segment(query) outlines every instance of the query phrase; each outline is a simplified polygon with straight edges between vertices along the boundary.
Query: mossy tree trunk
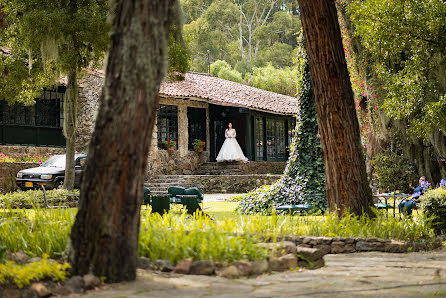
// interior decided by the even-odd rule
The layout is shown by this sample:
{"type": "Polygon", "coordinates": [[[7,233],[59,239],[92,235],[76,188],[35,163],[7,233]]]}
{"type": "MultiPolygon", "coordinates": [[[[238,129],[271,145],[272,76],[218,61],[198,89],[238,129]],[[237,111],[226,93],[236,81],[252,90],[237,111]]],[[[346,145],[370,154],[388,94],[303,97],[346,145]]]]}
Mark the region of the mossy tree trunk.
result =
{"type": "Polygon", "coordinates": [[[78,87],[77,75],[76,66],[74,66],[72,70],[68,73],[67,80],[67,88],[64,105],[64,127],[63,131],[66,139],[66,163],[64,183],[64,188],[70,190],[74,189],[75,175],[74,163],[75,149],[75,140],[77,117],[77,109],[78,87]]]}
{"type": "Polygon", "coordinates": [[[114,12],[112,40],[107,65],[105,82],[94,132],[91,139],[86,169],[82,184],[79,210],[71,234],[71,248],[70,257],[74,275],[81,275],[91,272],[98,276],[105,276],[107,282],[116,282],[135,279],[138,253],[138,240],[140,221],[140,207],[143,194],[143,183],[158,103],[159,86],[165,73],[167,57],[167,49],[169,26],[173,20],[174,10],[177,6],[176,0],[114,0],[114,12]]]}
{"type": "Polygon", "coordinates": [[[371,192],[367,179],[365,164],[360,141],[359,127],[354,104],[354,100],[345,58],[335,4],[333,0],[316,0],[310,1],[298,0],[302,22],[315,99],[316,109],[318,116],[319,130],[324,158],[327,193],[327,197],[330,210],[349,211],[359,215],[365,212],[372,216],[372,199],[371,192]]]}

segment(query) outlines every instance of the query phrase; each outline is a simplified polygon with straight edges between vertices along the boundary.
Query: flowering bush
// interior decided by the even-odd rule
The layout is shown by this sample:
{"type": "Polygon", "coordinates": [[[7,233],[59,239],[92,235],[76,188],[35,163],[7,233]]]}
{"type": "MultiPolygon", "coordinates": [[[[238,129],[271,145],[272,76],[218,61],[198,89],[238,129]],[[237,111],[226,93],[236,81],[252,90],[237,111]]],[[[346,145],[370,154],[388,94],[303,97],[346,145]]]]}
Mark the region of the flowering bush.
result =
{"type": "Polygon", "coordinates": [[[197,151],[201,148],[204,148],[205,146],[205,142],[202,141],[198,139],[194,139],[193,143],[193,147],[195,151],[197,151]]]}
{"type": "Polygon", "coordinates": [[[9,156],[1,152],[0,153],[0,162],[19,162],[42,163],[46,161],[50,156],[51,155],[43,155],[39,156],[34,154],[25,154],[11,155],[9,156]]]}
{"type": "Polygon", "coordinates": [[[163,140],[163,145],[167,148],[172,148],[176,146],[176,142],[174,140],[168,139],[164,141],[163,140]]]}

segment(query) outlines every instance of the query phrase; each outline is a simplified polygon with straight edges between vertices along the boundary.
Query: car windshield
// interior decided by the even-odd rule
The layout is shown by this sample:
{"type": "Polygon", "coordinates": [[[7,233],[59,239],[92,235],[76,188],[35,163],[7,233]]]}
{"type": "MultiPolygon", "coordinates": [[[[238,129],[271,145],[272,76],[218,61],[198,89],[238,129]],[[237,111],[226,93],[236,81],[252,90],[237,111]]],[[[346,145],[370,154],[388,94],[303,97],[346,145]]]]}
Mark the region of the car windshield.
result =
{"type": "Polygon", "coordinates": [[[55,167],[64,168],[65,166],[66,160],[65,155],[57,155],[50,157],[48,160],[41,164],[42,167],[55,167]]]}

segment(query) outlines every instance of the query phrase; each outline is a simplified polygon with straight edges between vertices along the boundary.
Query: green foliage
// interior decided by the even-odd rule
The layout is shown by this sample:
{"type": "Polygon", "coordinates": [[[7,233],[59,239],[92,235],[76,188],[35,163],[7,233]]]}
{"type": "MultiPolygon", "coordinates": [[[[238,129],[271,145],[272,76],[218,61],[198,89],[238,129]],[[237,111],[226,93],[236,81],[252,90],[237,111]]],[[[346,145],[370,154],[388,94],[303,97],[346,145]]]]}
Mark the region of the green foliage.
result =
{"type": "Polygon", "coordinates": [[[283,43],[276,43],[266,48],[260,52],[256,61],[257,65],[266,65],[270,63],[275,67],[279,68],[284,67],[288,67],[292,65],[292,55],[293,49],[291,45],[283,43]]]}
{"type": "MultiPolygon", "coordinates": [[[[425,224],[426,219],[422,216],[399,219],[379,212],[376,218],[371,219],[366,216],[357,217],[347,213],[340,218],[336,213],[330,213],[324,216],[280,216],[273,212],[271,216],[255,215],[241,215],[233,212],[231,208],[213,220],[207,217],[199,216],[193,218],[183,213],[178,214],[173,210],[165,215],[142,213],[139,247],[139,254],[153,259],[168,259],[175,263],[184,258],[202,259],[217,262],[232,262],[242,259],[254,260],[266,258],[266,252],[254,245],[262,240],[261,236],[268,236],[274,241],[279,236],[288,235],[379,238],[412,241],[423,239],[432,240],[435,236],[430,226],[425,224]]],[[[59,258],[66,255],[69,243],[69,235],[76,213],[76,209],[55,209],[49,210],[38,209],[34,210],[0,210],[0,243],[10,252],[23,251],[32,257],[47,254],[52,258],[59,258]]],[[[219,209],[226,210],[225,204],[233,207],[231,203],[215,202],[220,205],[219,209]]]]}
{"type": "MultiPolygon", "coordinates": [[[[22,209],[41,208],[45,207],[43,191],[39,190],[29,190],[27,191],[19,191],[3,194],[0,195],[0,208],[22,209]]],[[[55,189],[46,191],[47,197],[51,204],[56,206],[60,205],[73,207],[78,205],[78,200],[72,196],[66,196],[66,194],[70,194],[74,192],[78,192],[78,190],[70,191],[62,189],[55,189]]]]}
{"type": "Polygon", "coordinates": [[[292,142],[290,150],[290,156],[287,165],[283,174],[279,181],[267,188],[259,189],[247,194],[243,201],[240,202],[239,210],[245,214],[251,214],[255,213],[270,214],[274,206],[278,206],[288,204],[310,204],[317,210],[325,210],[327,206],[325,183],[324,164],[318,130],[315,105],[314,103],[308,64],[304,52],[302,57],[300,66],[302,75],[299,88],[299,106],[300,112],[296,118],[296,124],[295,135],[292,142]]]}
{"type": "Polygon", "coordinates": [[[421,198],[421,204],[423,212],[429,220],[429,222],[436,234],[440,235],[442,234],[446,234],[446,189],[442,188],[438,188],[436,189],[430,190],[424,194],[421,198]]]}
{"type": "Polygon", "coordinates": [[[231,69],[224,68],[218,73],[218,77],[223,79],[231,81],[240,83],[243,82],[243,79],[241,75],[238,71],[231,69]]]}
{"type": "Polygon", "coordinates": [[[258,88],[274,92],[281,94],[292,96],[296,96],[296,85],[298,84],[299,80],[300,73],[298,67],[275,68],[270,62],[266,66],[254,68],[252,73],[247,73],[245,77],[247,82],[252,86],[258,88]]]}
{"type": "Polygon", "coordinates": [[[10,63],[2,66],[8,68],[8,75],[3,75],[4,80],[11,83],[11,89],[5,97],[8,101],[13,102],[17,101],[29,104],[37,97],[43,87],[51,87],[59,77],[60,73],[79,72],[82,67],[95,67],[101,63],[104,53],[108,49],[109,38],[108,33],[111,26],[107,23],[108,5],[106,0],[95,0],[73,1],[69,2],[62,0],[52,1],[24,0],[0,0],[0,5],[5,16],[4,20],[6,25],[1,32],[1,45],[11,47],[10,63]],[[25,74],[25,66],[27,61],[28,74],[25,74]],[[10,77],[9,73],[14,75],[10,77]]]}
{"type": "MultiPolygon", "coordinates": [[[[263,1],[249,0],[218,0],[214,1],[204,0],[182,0],[181,3],[186,16],[185,35],[192,54],[192,67],[193,71],[207,72],[207,50],[210,54],[210,61],[225,60],[233,67],[242,60],[261,66],[268,62],[281,67],[291,64],[291,53],[296,44],[294,34],[300,30],[300,21],[296,9],[296,1],[283,1],[267,0],[263,1]]],[[[237,68],[243,75],[246,73],[237,68]]]]}
{"type": "Polygon", "coordinates": [[[75,210],[71,209],[47,209],[25,210],[9,210],[0,210],[0,243],[5,246],[8,251],[12,252],[23,251],[30,256],[40,256],[45,253],[52,258],[59,258],[66,255],[69,243],[69,236],[74,219],[75,210]]]}
{"type": "Polygon", "coordinates": [[[446,9],[445,3],[441,0],[423,1],[411,0],[407,1],[377,0],[355,1],[349,6],[352,19],[356,28],[356,32],[365,48],[370,54],[371,60],[366,61],[371,65],[367,66],[383,84],[383,90],[374,91],[379,93],[384,90],[384,101],[379,103],[389,118],[408,121],[408,132],[426,138],[431,133],[439,128],[446,131],[446,9]]]}
{"type": "Polygon", "coordinates": [[[176,215],[169,213],[161,217],[158,214],[148,215],[143,218],[139,242],[139,254],[150,258],[154,261],[158,259],[167,259],[175,263],[186,258],[192,258],[195,260],[209,260],[215,262],[233,262],[242,259],[253,260],[266,258],[267,254],[264,250],[256,246],[256,238],[247,234],[238,236],[232,234],[236,228],[233,221],[214,222],[208,217],[198,215],[192,219],[186,220],[186,214],[176,215]]]}
{"type": "Polygon", "coordinates": [[[222,60],[218,60],[216,61],[210,65],[211,74],[214,76],[227,80],[240,83],[244,81],[241,74],[236,70],[232,69],[232,68],[226,61],[222,60]]]}
{"type": "Polygon", "coordinates": [[[240,60],[242,61],[239,61],[235,64],[234,69],[241,73],[242,77],[246,77],[244,76],[248,73],[250,73],[253,71],[254,65],[252,62],[249,62],[245,60],[240,60]]]}
{"type": "Polygon", "coordinates": [[[410,185],[413,185],[417,180],[416,170],[413,164],[406,158],[403,155],[395,153],[390,150],[387,150],[377,155],[371,160],[371,164],[373,167],[378,184],[379,189],[383,191],[389,190],[390,191],[400,191],[406,193],[410,193],[410,185]]]}
{"type": "Polygon", "coordinates": [[[5,153],[0,152],[0,162],[23,162],[38,163],[42,163],[47,160],[50,156],[48,155],[40,155],[40,156],[33,154],[27,154],[7,155],[3,154],[5,153]]]}
{"type": "Polygon", "coordinates": [[[217,78],[221,70],[227,69],[231,70],[232,68],[226,61],[220,60],[218,60],[216,61],[210,65],[211,74],[217,78]]]}
{"type": "Polygon", "coordinates": [[[31,281],[36,281],[49,278],[55,281],[64,281],[69,274],[67,270],[71,267],[68,263],[60,264],[56,262],[48,260],[48,255],[43,255],[43,258],[38,262],[34,262],[24,265],[15,264],[14,262],[10,261],[5,264],[0,264],[0,284],[14,283],[17,287],[21,288],[30,284],[31,281]]]}

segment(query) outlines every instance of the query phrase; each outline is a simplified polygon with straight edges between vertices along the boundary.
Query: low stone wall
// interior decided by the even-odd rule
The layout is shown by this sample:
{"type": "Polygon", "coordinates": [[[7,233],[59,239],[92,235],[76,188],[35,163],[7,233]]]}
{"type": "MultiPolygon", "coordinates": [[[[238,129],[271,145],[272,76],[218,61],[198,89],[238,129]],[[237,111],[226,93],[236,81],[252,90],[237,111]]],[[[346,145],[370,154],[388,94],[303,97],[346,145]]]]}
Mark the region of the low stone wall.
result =
{"type": "Polygon", "coordinates": [[[9,145],[0,145],[0,152],[4,153],[6,155],[14,155],[29,154],[42,155],[46,155],[65,154],[65,148],[57,147],[41,147],[31,146],[9,145]]]}
{"type": "Polygon", "coordinates": [[[190,176],[187,181],[193,186],[198,187],[204,193],[245,193],[253,190],[263,185],[269,185],[273,183],[279,179],[281,175],[232,175],[224,176],[202,175],[198,175],[194,176],[190,176]]]}
{"type": "Polygon", "coordinates": [[[441,248],[443,239],[438,238],[436,241],[422,241],[410,242],[380,239],[376,238],[353,238],[331,237],[320,237],[298,236],[286,236],[279,240],[288,241],[295,243],[299,247],[315,248],[319,249],[326,254],[330,254],[349,253],[375,251],[397,253],[411,252],[436,249],[441,248]]]}
{"type": "Polygon", "coordinates": [[[153,152],[150,154],[147,168],[147,172],[150,173],[150,176],[165,175],[190,175],[194,173],[200,165],[206,162],[209,158],[209,153],[207,152],[197,153],[199,152],[190,151],[185,154],[179,151],[156,150],[158,151],[153,152]]]}
{"type": "Polygon", "coordinates": [[[29,168],[36,167],[40,165],[39,163],[35,163],[17,162],[12,163],[0,162],[0,192],[3,193],[14,191],[18,189],[16,185],[16,180],[15,180],[17,172],[21,170],[29,168]]]}
{"type": "Polygon", "coordinates": [[[287,163],[285,162],[262,162],[257,161],[253,162],[250,162],[246,163],[241,166],[243,173],[248,174],[275,174],[280,175],[283,173],[287,163]]]}

